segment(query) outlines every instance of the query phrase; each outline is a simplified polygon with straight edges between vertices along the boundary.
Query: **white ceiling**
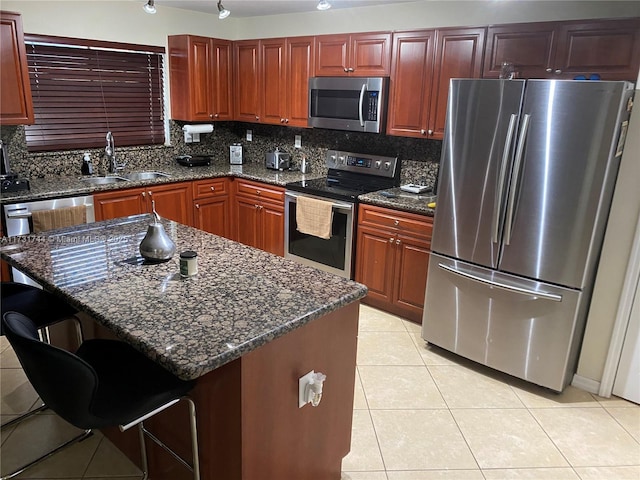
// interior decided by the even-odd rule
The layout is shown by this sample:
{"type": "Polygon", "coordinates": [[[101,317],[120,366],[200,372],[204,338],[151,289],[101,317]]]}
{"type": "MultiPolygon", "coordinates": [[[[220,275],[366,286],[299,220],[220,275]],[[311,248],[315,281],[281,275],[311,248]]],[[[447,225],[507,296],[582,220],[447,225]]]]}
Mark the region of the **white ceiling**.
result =
{"type": "MultiPolygon", "coordinates": [[[[309,12],[316,11],[317,0],[222,0],[223,6],[231,12],[231,17],[249,17],[284,14],[309,12]]],[[[213,14],[217,14],[217,0],[155,0],[156,7],[160,10],[163,6],[213,14]]],[[[415,0],[329,0],[333,9],[337,9],[410,2],[415,0]]]]}

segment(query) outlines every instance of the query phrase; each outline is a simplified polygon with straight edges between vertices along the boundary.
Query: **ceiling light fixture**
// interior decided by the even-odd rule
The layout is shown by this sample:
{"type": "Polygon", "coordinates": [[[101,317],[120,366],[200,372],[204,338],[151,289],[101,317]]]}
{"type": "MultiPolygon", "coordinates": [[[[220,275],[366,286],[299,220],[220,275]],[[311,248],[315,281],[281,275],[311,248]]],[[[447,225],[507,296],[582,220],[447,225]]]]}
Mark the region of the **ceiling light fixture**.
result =
{"type": "Polygon", "coordinates": [[[156,8],[154,4],[154,0],[148,0],[146,4],[143,7],[144,11],[149,14],[155,14],[156,12],[156,8]]]}
{"type": "Polygon", "coordinates": [[[219,19],[223,19],[227,18],[230,14],[231,13],[229,10],[225,9],[223,5],[222,4],[222,0],[218,0],[217,6],[219,13],[219,19]]]}
{"type": "Polygon", "coordinates": [[[331,8],[331,4],[326,0],[320,0],[318,3],[316,8],[321,11],[330,9],[331,8]]]}

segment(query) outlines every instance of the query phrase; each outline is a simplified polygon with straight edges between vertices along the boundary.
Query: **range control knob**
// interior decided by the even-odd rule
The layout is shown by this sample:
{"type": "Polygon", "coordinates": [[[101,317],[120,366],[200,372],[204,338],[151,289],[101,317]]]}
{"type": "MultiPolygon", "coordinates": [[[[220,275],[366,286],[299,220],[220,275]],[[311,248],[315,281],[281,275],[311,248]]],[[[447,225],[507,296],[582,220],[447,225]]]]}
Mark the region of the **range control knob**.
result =
{"type": "Polygon", "coordinates": [[[382,161],[378,160],[376,161],[375,162],[375,168],[380,169],[381,167],[381,162],[382,161]]]}
{"type": "Polygon", "coordinates": [[[391,162],[388,162],[388,161],[384,163],[384,169],[386,170],[390,170],[391,162]]]}

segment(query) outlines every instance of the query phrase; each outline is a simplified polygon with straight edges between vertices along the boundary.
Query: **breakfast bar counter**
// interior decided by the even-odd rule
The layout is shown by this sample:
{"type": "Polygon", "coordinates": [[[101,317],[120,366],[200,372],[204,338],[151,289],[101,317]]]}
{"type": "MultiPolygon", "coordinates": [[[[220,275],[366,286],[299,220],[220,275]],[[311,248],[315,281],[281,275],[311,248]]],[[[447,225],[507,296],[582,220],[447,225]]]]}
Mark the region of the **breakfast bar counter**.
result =
{"type": "MultiPolygon", "coordinates": [[[[314,480],[340,480],[341,459],[349,452],[355,375],[358,304],[367,291],[365,286],[172,221],[161,221],[178,248],[173,258],[165,263],[147,264],[137,251],[152,216],[141,215],[45,232],[39,236],[3,238],[0,250],[2,258],[78,308],[118,338],[130,344],[181,378],[198,380],[192,393],[197,409],[202,479],[249,480],[299,478],[314,480]],[[312,370],[327,375],[322,400],[318,406],[298,407],[298,379],[312,370]],[[198,273],[186,278],[179,275],[179,251],[192,250],[197,252],[198,273]]],[[[177,449],[188,456],[187,413],[177,406],[149,421],[151,428],[172,439],[177,449]]],[[[154,480],[191,478],[189,472],[155,447],[149,452],[151,476],[154,480]]],[[[136,462],[135,439],[107,432],[109,438],[136,462]]]]}

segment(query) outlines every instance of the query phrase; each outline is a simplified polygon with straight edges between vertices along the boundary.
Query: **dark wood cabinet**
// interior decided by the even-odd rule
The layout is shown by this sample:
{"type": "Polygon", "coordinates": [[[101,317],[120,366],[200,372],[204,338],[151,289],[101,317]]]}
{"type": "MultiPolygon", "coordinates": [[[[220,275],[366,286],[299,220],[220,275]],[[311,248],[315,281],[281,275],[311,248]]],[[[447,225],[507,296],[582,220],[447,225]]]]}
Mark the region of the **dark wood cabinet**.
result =
{"type": "MultiPolygon", "coordinates": [[[[262,123],[306,127],[308,120],[308,80],[312,73],[313,61],[313,37],[295,37],[260,40],[259,45],[258,67],[259,71],[259,89],[257,93],[259,106],[255,113],[257,118],[253,122],[258,121],[262,123]]],[[[250,67],[239,65],[239,69],[250,67]]],[[[245,66],[249,63],[245,58],[245,66]]],[[[250,115],[245,118],[249,121],[250,115]]]]}
{"type": "Polygon", "coordinates": [[[368,287],[369,291],[363,302],[421,324],[426,284],[432,227],[432,218],[416,214],[361,204],[359,210],[356,269],[355,279],[368,287]]]}
{"type": "Polygon", "coordinates": [[[243,243],[284,257],[284,188],[240,179],[236,179],[234,183],[235,187],[233,220],[235,227],[235,240],[243,243]]]}
{"type": "Polygon", "coordinates": [[[449,84],[450,78],[478,78],[481,74],[486,29],[482,28],[456,28],[393,33],[393,57],[390,84],[390,101],[387,134],[394,135],[442,139],[444,135],[445,121],[449,84]]]}
{"type": "Polygon", "coordinates": [[[174,120],[194,121],[231,120],[233,115],[232,102],[232,41],[189,35],[168,36],[170,82],[172,86],[171,91],[171,115],[174,120]]]}
{"type": "Polygon", "coordinates": [[[3,11],[0,14],[0,70],[2,80],[0,86],[0,125],[21,125],[34,123],[34,113],[24,39],[21,14],[3,11]]]}
{"type": "Polygon", "coordinates": [[[498,78],[503,62],[513,63],[519,78],[548,78],[571,79],[583,74],[587,79],[592,74],[598,74],[602,80],[623,80],[636,81],[640,64],[640,18],[534,23],[501,25],[489,27],[488,32],[483,76],[489,78],[498,78]]]}
{"type": "Polygon", "coordinates": [[[261,121],[261,103],[262,97],[261,93],[260,70],[260,40],[234,41],[234,119],[240,121],[251,122],[256,123],[261,121]]]}
{"type": "Polygon", "coordinates": [[[314,37],[309,36],[305,37],[297,37],[287,38],[285,46],[286,50],[286,64],[285,69],[286,73],[285,77],[287,82],[285,100],[286,105],[285,112],[286,118],[285,123],[290,126],[304,127],[308,127],[309,99],[309,78],[313,76],[314,68],[315,48],[314,37]]]}
{"type": "Polygon", "coordinates": [[[231,238],[230,201],[229,182],[229,178],[217,178],[213,179],[202,180],[193,182],[193,193],[194,197],[193,206],[193,227],[227,238],[231,238]]]}
{"type": "Polygon", "coordinates": [[[157,185],[141,188],[128,189],[94,194],[94,201],[95,217],[97,221],[144,213],[152,212],[151,200],[155,201],[156,210],[161,217],[176,221],[188,225],[192,225],[192,189],[190,181],[181,183],[157,185]]]}
{"type": "Polygon", "coordinates": [[[371,33],[328,35],[316,36],[316,51],[315,76],[389,76],[391,61],[391,34],[387,32],[375,32],[371,33]]]}

